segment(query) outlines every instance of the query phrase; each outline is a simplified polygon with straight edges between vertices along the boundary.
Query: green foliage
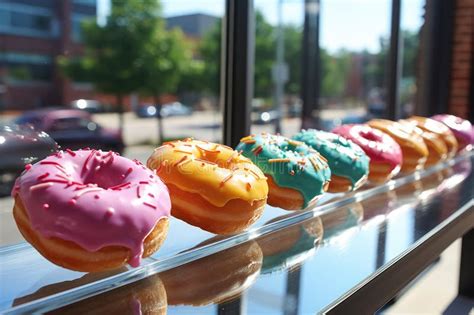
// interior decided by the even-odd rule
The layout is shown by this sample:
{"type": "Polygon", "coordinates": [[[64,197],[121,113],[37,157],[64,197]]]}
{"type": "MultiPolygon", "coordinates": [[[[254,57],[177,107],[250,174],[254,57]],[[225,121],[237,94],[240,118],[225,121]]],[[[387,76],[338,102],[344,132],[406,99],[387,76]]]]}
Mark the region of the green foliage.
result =
{"type": "Polygon", "coordinates": [[[321,84],[321,97],[334,97],[343,95],[344,91],[346,87],[347,77],[349,73],[351,64],[351,53],[347,51],[343,50],[331,55],[325,50],[321,49],[321,73],[322,77],[321,84]]]}
{"type": "Polygon", "coordinates": [[[85,53],[83,57],[75,59],[63,57],[59,59],[59,63],[66,75],[77,81],[83,81],[92,82],[97,90],[116,95],[120,97],[138,91],[143,94],[157,97],[162,93],[176,91],[181,74],[188,65],[190,58],[190,49],[184,43],[184,36],[180,30],[166,31],[163,19],[160,16],[160,6],[157,0],[112,0],[112,9],[105,25],[98,25],[93,21],[86,21],[82,26],[85,53]]]}
{"type": "Polygon", "coordinates": [[[180,30],[176,29],[167,32],[164,27],[160,27],[156,34],[145,46],[140,59],[142,78],[143,82],[139,89],[142,94],[154,96],[156,100],[163,93],[172,93],[176,92],[182,73],[191,65],[191,59],[190,50],[185,43],[184,36],[180,30]]]}

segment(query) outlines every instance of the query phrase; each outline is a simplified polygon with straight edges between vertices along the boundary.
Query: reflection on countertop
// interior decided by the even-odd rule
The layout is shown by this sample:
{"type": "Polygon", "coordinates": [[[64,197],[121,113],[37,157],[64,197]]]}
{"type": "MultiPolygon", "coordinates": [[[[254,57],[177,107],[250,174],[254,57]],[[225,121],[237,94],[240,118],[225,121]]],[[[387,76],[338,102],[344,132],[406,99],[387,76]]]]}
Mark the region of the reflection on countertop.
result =
{"type": "MultiPolygon", "coordinates": [[[[57,311],[76,314],[83,313],[131,313],[139,311],[145,314],[154,312],[187,313],[192,312],[225,314],[235,308],[253,313],[272,313],[286,311],[305,313],[320,310],[365,279],[378,269],[404,252],[423,236],[437,226],[473,197],[473,176],[470,158],[389,191],[382,191],[370,197],[335,208],[313,213],[313,217],[260,236],[255,239],[149,277],[137,282],[62,308],[57,311]]],[[[15,298],[14,305],[18,305],[83,285],[92,283],[110,275],[96,274],[87,274],[76,280],[60,282],[42,287],[34,293],[15,298]]],[[[199,250],[225,240],[229,236],[210,238],[183,252],[199,250]]],[[[267,221],[263,225],[269,225],[290,218],[293,214],[286,214],[267,221]]]]}
{"type": "MultiPolygon", "coordinates": [[[[302,263],[316,252],[318,245],[322,238],[323,234],[323,226],[320,218],[316,217],[300,223],[260,237],[256,240],[260,246],[264,256],[263,261],[262,274],[270,273],[293,268],[302,263]]],[[[274,222],[282,219],[288,216],[281,216],[269,221],[268,223],[274,222]]]]}
{"type": "Polygon", "coordinates": [[[186,264],[161,273],[160,277],[163,281],[167,292],[169,305],[191,305],[198,306],[225,302],[238,296],[250,286],[251,286],[260,273],[263,255],[258,243],[254,241],[250,241],[245,243],[201,259],[186,264]]]}

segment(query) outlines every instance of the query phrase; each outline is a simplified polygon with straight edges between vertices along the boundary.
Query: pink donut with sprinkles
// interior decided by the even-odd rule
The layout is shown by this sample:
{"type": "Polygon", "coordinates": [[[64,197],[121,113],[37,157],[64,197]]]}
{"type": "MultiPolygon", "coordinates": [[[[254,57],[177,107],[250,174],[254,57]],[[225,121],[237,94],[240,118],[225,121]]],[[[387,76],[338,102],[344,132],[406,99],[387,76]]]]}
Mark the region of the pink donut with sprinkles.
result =
{"type": "Polygon", "coordinates": [[[335,128],[332,132],[352,141],[361,147],[370,159],[369,170],[369,180],[376,183],[382,183],[390,179],[400,172],[402,161],[402,151],[399,144],[391,137],[387,134],[366,124],[346,124],[335,128]]]}
{"type": "Polygon", "coordinates": [[[440,122],[446,125],[452,132],[456,138],[459,144],[458,148],[458,152],[466,148],[470,149],[471,144],[474,140],[472,134],[472,125],[470,121],[461,118],[453,115],[443,114],[439,114],[441,115],[436,115],[431,118],[440,122]]]}
{"type": "Polygon", "coordinates": [[[121,267],[128,263],[134,267],[138,266],[142,257],[147,257],[159,248],[167,235],[171,204],[167,187],[154,172],[138,161],[121,157],[117,153],[85,149],[76,151],[69,150],[58,152],[33,165],[28,165],[16,182],[11,195],[15,198],[13,213],[18,227],[23,236],[46,258],[58,265],[77,271],[102,271],[121,267]]]}

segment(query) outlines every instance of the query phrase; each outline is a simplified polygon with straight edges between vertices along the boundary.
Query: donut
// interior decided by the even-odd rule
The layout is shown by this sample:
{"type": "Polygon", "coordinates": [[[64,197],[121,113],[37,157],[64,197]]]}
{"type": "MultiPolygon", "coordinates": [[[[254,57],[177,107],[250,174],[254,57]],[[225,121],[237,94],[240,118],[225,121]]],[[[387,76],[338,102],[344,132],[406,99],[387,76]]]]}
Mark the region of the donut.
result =
{"type": "Polygon", "coordinates": [[[129,264],[134,267],[138,266],[142,257],[148,257],[161,246],[167,234],[171,203],[167,188],[157,176],[138,161],[133,161],[120,156],[115,153],[85,149],[76,151],[67,150],[56,153],[33,165],[28,165],[23,173],[16,181],[12,194],[15,199],[13,214],[18,227],[23,236],[46,258],[56,264],[66,268],[79,271],[94,272],[117,268],[129,264]]]}
{"type": "Polygon", "coordinates": [[[198,306],[222,303],[237,297],[254,283],[260,273],[262,262],[262,252],[258,244],[254,241],[250,241],[245,243],[161,273],[160,276],[165,286],[168,298],[168,305],[189,305],[198,306]]]}
{"type": "Polygon", "coordinates": [[[331,176],[331,172],[325,158],[316,151],[305,144],[282,136],[263,133],[259,135],[252,135],[242,138],[236,149],[242,152],[243,155],[251,159],[263,172],[267,176],[269,188],[268,203],[273,206],[279,207],[288,210],[295,210],[302,209],[316,202],[319,196],[327,190],[331,176]]]}
{"type": "MultiPolygon", "coordinates": [[[[166,314],[167,308],[167,298],[165,288],[158,275],[153,275],[137,282],[111,290],[101,294],[48,312],[48,314],[66,314],[70,315],[81,314],[166,314]]],[[[88,273],[77,279],[52,284],[44,286],[35,292],[14,300],[13,306],[24,304],[30,302],[85,285],[116,275],[127,270],[125,267],[110,272],[88,273]]]]}
{"type": "Polygon", "coordinates": [[[292,137],[292,139],[303,142],[317,151],[326,159],[331,171],[331,180],[329,185],[328,192],[343,192],[355,190],[364,184],[367,179],[369,171],[369,158],[359,146],[351,141],[349,141],[342,137],[333,133],[311,129],[304,130],[292,137]]]}
{"type": "Polygon", "coordinates": [[[167,315],[167,294],[164,286],[158,275],[154,275],[132,284],[112,290],[61,308],[47,313],[52,315],[57,314],[79,315],[86,314],[90,315],[113,314],[130,314],[153,315],[167,315]]]}
{"type": "Polygon", "coordinates": [[[431,118],[444,124],[450,129],[456,138],[458,142],[458,152],[463,150],[471,145],[473,140],[472,137],[472,124],[467,120],[465,120],[456,116],[452,115],[442,114],[444,115],[436,115],[431,118]]]}
{"type": "Polygon", "coordinates": [[[448,153],[447,154],[447,158],[452,158],[456,153],[458,149],[458,143],[454,135],[450,129],[444,124],[436,120],[428,118],[417,116],[412,116],[406,120],[414,124],[418,127],[424,130],[438,135],[440,139],[444,142],[447,148],[448,153]]]}
{"type": "Polygon", "coordinates": [[[264,174],[250,160],[227,146],[208,142],[189,139],[181,141],[168,142],[155,150],[148,160],[147,164],[149,168],[154,169],[167,185],[170,191],[172,206],[172,215],[190,224],[210,232],[218,234],[230,234],[244,230],[260,217],[266,203],[268,192],[268,186],[264,174]]]}
{"type": "Polygon", "coordinates": [[[432,166],[446,159],[448,154],[448,150],[447,146],[443,140],[436,134],[422,129],[416,126],[416,124],[407,120],[399,120],[399,122],[403,124],[412,129],[412,133],[413,131],[422,137],[428,149],[428,156],[424,166],[427,168],[432,166]]]}
{"type": "Polygon", "coordinates": [[[385,133],[366,124],[346,124],[333,129],[332,132],[352,141],[360,147],[367,155],[370,159],[369,169],[369,173],[368,177],[371,182],[378,183],[382,183],[388,181],[394,176],[398,174],[401,168],[402,160],[402,152],[398,143],[385,133]]]}
{"type": "MultiPolygon", "coordinates": [[[[272,273],[290,269],[302,264],[306,260],[314,255],[323,237],[323,228],[321,220],[318,216],[299,223],[298,223],[260,237],[256,239],[263,253],[262,274],[272,273]]],[[[289,215],[281,216],[268,221],[267,224],[278,221],[291,215],[289,215]]]]}
{"type": "Polygon", "coordinates": [[[429,151],[422,137],[411,128],[398,122],[382,119],[373,119],[368,122],[368,125],[376,129],[378,129],[386,133],[394,139],[401,147],[403,159],[401,170],[403,172],[411,172],[417,170],[422,169],[428,157],[429,151]]]}

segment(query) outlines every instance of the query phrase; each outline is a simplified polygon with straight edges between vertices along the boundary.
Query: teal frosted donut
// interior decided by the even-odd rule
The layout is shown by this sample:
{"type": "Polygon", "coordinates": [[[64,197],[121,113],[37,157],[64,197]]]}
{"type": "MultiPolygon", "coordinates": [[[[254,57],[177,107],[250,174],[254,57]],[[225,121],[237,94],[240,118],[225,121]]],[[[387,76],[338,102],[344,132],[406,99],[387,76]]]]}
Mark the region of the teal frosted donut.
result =
{"type": "Polygon", "coordinates": [[[313,129],[303,130],[292,138],[292,139],[303,142],[319,152],[322,156],[326,158],[332,173],[331,181],[328,192],[342,192],[356,189],[366,182],[369,171],[369,158],[359,146],[351,141],[332,133],[313,129]]]}
{"type": "Polygon", "coordinates": [[[244,137],[235,150],[241,151],[243,155],[251,159],[264,173],[268,177],[269,189],[268,204],[289,210],[301,209],[307,206],[326,190],[331,176],[331,172],[325,160],[318,152],[301,142],[292,140],[285,137],[263,133],[260,135],[244,137]]]}

